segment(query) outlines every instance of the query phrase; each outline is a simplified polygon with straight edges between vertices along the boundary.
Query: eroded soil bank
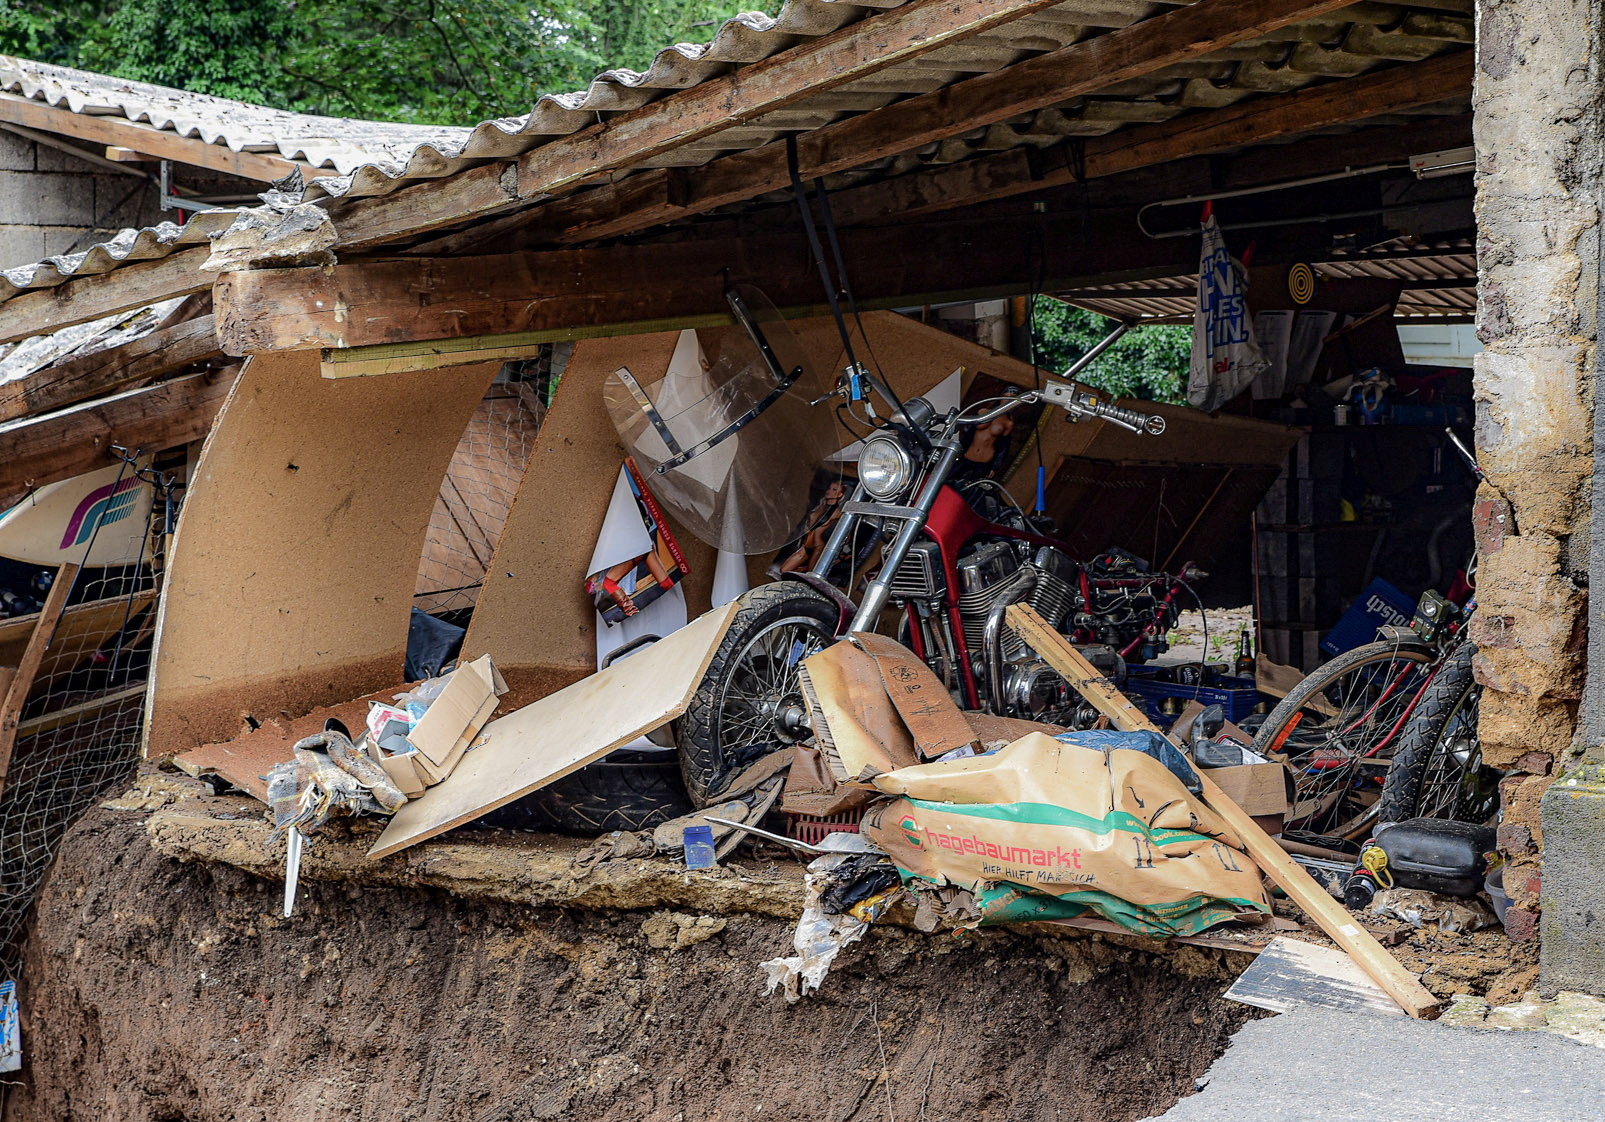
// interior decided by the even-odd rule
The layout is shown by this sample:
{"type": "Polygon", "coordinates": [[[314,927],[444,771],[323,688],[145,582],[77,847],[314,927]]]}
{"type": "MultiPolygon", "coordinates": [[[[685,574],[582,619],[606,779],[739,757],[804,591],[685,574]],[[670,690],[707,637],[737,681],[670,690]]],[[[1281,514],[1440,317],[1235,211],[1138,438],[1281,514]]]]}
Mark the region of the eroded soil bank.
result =
{"type": "Polygon", "coordinates": [[[1158,955],[1091,940],[991,932],[959,939],[881,927],[841,958],[821,994],[794,1007],[764,994],[757,962],[788,950],[792,923],[777,916],[528,906],[397,884],[305,882],[296,918],[275,918],[280,885],[224,864],[178,861],[152,848],[145,813],[99,808],[74,829],[39,897],[24,964],[25,1070],[5,1102],[7,1122],[83,1118],[176,1122],[567,1119],[615,1122],[775,1118],[817,1120],[1118,1120],[1148,1118],[1186,1093],[1251,1011],[1218,995],[1233,973],[1220,952],[1183,948],[1158,955]]]}

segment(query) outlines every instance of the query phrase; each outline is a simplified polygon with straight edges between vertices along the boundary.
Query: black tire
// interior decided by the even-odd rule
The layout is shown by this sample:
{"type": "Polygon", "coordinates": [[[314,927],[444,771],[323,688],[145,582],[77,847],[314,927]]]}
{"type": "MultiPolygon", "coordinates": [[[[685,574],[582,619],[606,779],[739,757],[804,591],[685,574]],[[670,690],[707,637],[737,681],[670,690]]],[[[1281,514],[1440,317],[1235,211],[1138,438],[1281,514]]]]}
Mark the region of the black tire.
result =
{"type": "Polygon", "coordinates": [[[470,824],[474,827],[524,829],[594,837],[614,830],[648,830],[694,809],[681,779],[676,753],[621,750],[578,770],[541,789],[485,815],[470,824]]]}
{"type": "Polygon", "coordinates": [[[1498,808],[1497,773],[1482,765],[1476,726],[1480,691],[1473,674],[1474,643],[1465,642],[1451,654],[1428,686],[1401,736],[1378,805],[1379,822],[1392,823],[1419,817],[1446,818],[1483,824],[1498,808]]]}
{"type": "Polygon", "coordinates": [[[1289,827],[1305,826],[1318,832],[1346,819],[1340,806],[1325,804],[1344,801],[1335,794],[1351,786],[1364,759],[1387,752],[1389,738],[1395,741],[1403,734],[1398,727],[1421,684],[1413,678],[1415,666],[1423,673],[1434,657],[1429,647],[1384,641],[1360,646],[1325,663],[1296,685],[1266,718],[1255,738],[1255,748],[1263,753],[1275,747],[1289,756],[1295,775],[1297,805],[1305,810],[1289,819],[1289,827]],[[1287,736],[1284,732],[1297,715],[1299,722],[1287,736]]]}
{"type": "Polygon", "coordinates": [[[807,736],[807,729],[788,722],[802,703],[796,684],[796,668],[801,659],[833,642],[841,612],[835,603],[802,582],[781,582],[753,588],[739,599],[740,606],[688,708],[675,727],[681,771],[687,790],[696,806],[709,806],[734,774],[768,752],[807,736]],[[785,642],[786,652],[779,665],[758,646],[785,642]],[[766,715],[748,696],[764,693],[762,705],[774,710],[766,715]]]}

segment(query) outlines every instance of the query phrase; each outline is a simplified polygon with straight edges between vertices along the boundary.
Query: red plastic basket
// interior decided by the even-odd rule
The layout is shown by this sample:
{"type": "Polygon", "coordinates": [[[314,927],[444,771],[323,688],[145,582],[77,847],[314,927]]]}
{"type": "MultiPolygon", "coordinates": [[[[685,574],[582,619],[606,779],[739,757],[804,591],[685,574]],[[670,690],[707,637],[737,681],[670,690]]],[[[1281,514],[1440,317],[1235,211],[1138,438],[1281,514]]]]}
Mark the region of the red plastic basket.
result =
{"type": "Polygon", "coordinates": [[[827,835],[834,833],[858,833],[861,813],[847,812],[829,816],[813,816],[787,813],[786,836],[810,845],[819,845],[827,835]]]}

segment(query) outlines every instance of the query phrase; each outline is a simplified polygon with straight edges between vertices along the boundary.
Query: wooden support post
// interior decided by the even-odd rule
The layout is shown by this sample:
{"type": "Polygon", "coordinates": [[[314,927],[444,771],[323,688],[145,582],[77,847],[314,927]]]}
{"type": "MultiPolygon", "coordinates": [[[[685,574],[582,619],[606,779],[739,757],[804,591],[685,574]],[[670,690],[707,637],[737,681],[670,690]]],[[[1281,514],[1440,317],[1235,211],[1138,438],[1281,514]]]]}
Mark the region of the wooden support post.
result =
{"type": "Polygon", "coordinates": [[[72,563],[65,563],[58,569],[34,630],[25,649],[19,665],[0,703],[0,794],[4,790],[18,733],[22,709],[55,632],[80,567],[72,563]]]}
{"type": "MultiPolygon", "coordinates": [[[[1439,1012],[1440,1002],[1378,942],[1301,867],[1200,769],[1204,802],[1240,836],[1249,855],[1355,962],[1413,1018],[1432,1019],[1439,1012]]],[[[1146,716],[1029,605],[1019,604],[1007,609],[1007,624],[1118,729],[1160,732],[1146,716]]]]}

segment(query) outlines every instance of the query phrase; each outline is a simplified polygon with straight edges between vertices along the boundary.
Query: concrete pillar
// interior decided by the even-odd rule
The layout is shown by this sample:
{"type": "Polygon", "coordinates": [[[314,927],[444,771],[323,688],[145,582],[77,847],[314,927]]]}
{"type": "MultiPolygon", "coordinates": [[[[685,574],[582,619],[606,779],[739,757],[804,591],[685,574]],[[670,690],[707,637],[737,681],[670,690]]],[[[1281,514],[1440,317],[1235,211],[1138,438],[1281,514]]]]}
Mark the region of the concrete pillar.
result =
{"type": "Polygon", "coordinates": [[[1514,939],[1533,938],[1549,878],[1540,874],[1540,851],[1546,842],[1539,804],[1556,771],[1571,764],[1584,681],[1593,443],[1591,401],[1599,276],[1599,196],[1601,177],[1601,7],[1596,0],[1478,0],[1475,92],[1479,282],[1479,336],[1487,348],[1475,358],[1478,455],[1491,480],[1477,504],[1479,609],[1472,630],[1479,649],[1476,671],[1484,687],[1480,721],[1485,760],[1512,773],[1503,785],[1505,817],[1499,840],[1512,861],[1505,882],[1514,899],[1507,928],[1514,939]]]}

